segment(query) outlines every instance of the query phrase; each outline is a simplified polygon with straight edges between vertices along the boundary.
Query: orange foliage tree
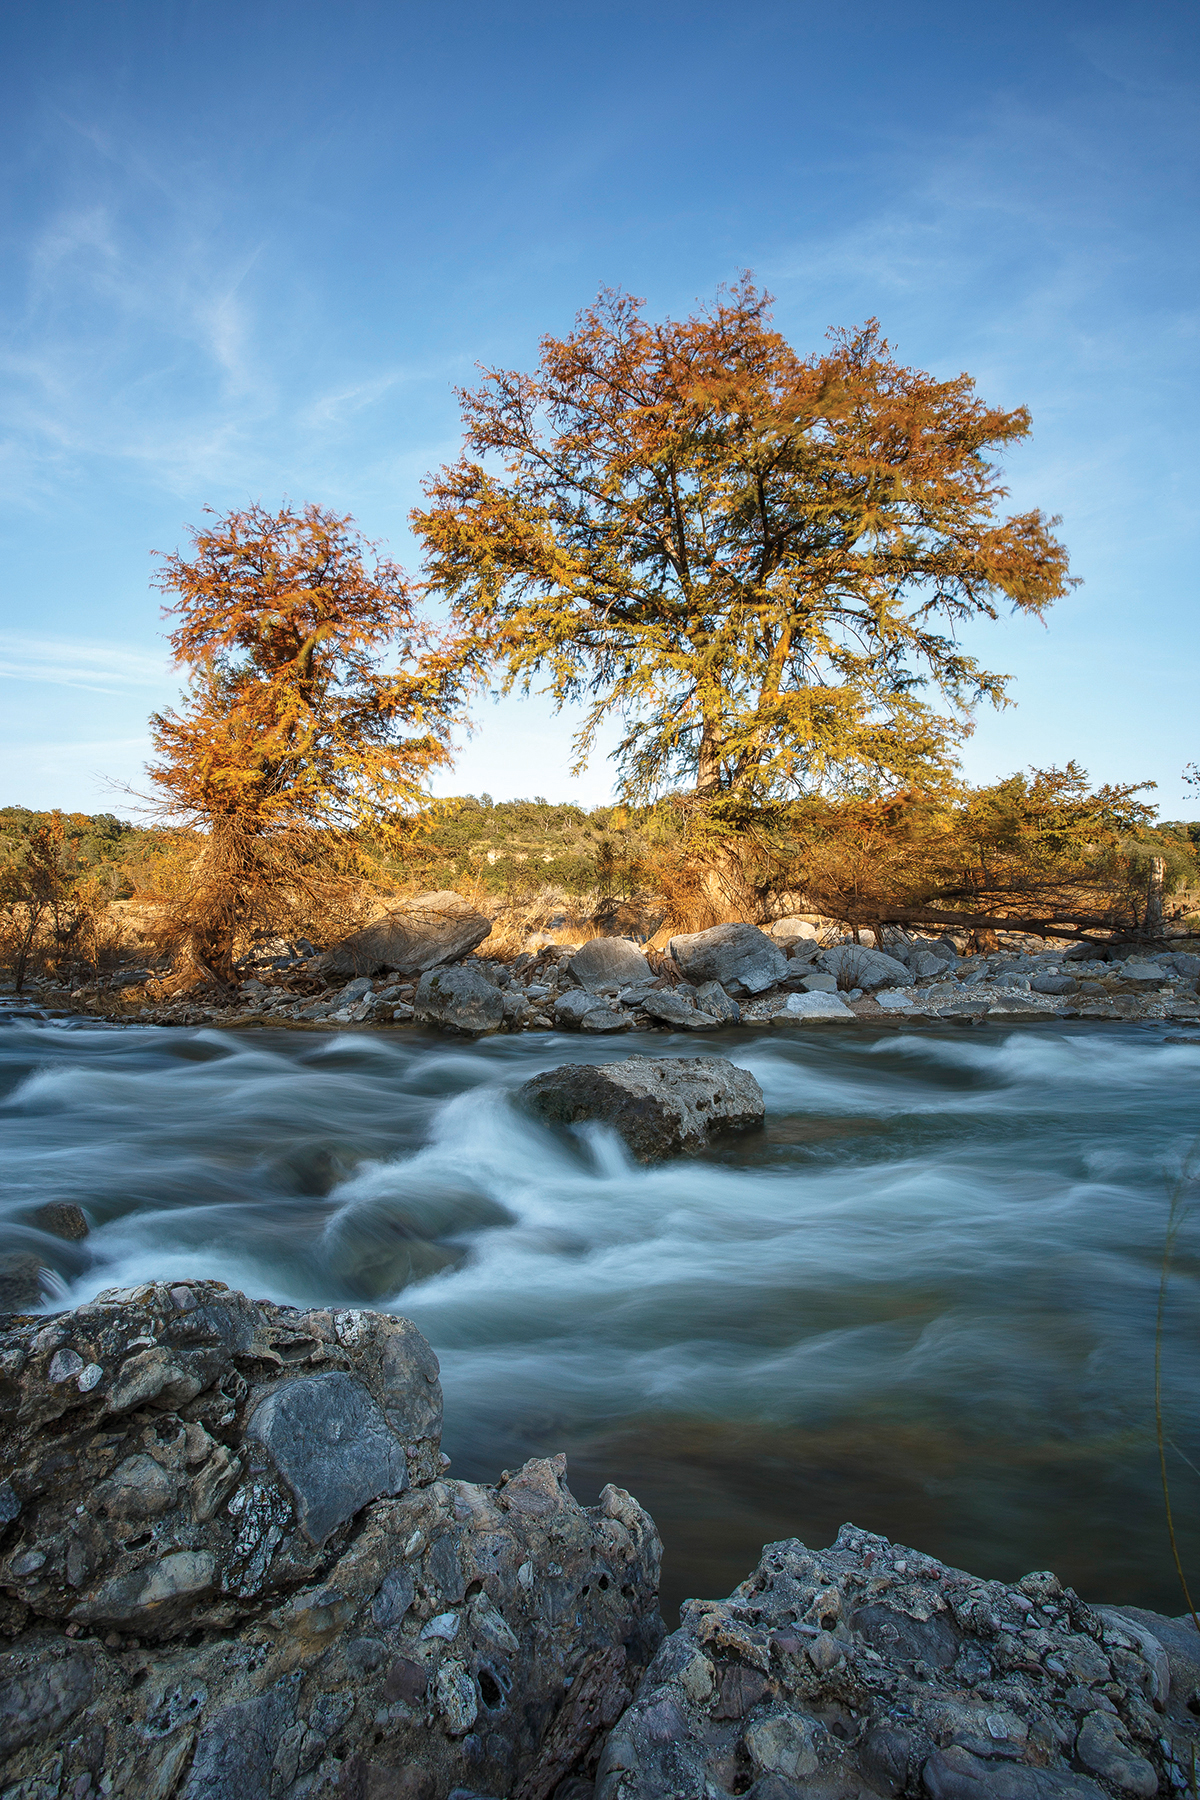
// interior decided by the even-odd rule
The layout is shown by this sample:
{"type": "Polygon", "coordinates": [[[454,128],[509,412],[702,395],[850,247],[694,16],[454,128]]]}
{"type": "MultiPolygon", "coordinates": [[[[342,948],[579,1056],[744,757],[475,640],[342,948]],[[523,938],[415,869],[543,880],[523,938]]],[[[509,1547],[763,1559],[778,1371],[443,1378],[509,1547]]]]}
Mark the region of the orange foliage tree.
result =
{"type": "Polygon", "coordinates": [[[307,878],[317,834],[331,842],[364,825],[386,833],[425,795],[429,773],[451,760],[450,734],[461,700],[463,658],[416,611],[412,588],[399,568],[359,535],[352,520],[314,505],[273,513],[253,504],[193,533],[192,554],[165,556],[156,582],[176,599],[165,611],[177,621],[170,639],[176,663],[190,672],[184,704],[150,719],[157,759],[148,770],[170,814],[203,830],[206,843],[184,911],[189,977],[228,979],[237,936],[251,921],[257,899],[307,878]]]}
{"type": "Polygon", "coordinates": [[[1004,487],[994,456],[1029,434],[1029,411],[987,407],[965,374],[946,381],[898,363],[873,320],[860,330],[834,333],[828,351],[802,359],[772,326],[768,298],[749,279],[687,320],[647,321],[637,299],[605,292],[565,339],[544,338],[535,372],[487,370],[478,389],[460,394],[466,428],[464,455],[426,483],[427,506],[413,513],[432,585],[448,597],[476,655],[496,661],[509,688],[544,674],[555,700],[589,703],[577,746],[582,761],[607,714],[625,720],[619,756],[625,796],[637,800],[682,783],[713,802],[743,805],[805,792],[937,784],[980,699],[1002,703],[1006,678],[984,668],[956,641],[956,627],[1009,606],[1037,616],[1070,586],[1066,553],[1039,510],[1003,516],[1004,487]]]}

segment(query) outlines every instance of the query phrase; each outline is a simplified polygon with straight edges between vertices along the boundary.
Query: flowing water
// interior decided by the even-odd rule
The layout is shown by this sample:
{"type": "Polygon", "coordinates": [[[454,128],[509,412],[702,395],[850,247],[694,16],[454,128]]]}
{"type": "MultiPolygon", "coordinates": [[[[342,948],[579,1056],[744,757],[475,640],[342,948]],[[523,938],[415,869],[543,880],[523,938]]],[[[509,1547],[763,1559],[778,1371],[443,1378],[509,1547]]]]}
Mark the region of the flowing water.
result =
{"type": "MultiPolygon", "coordinates": [[[[1161,1027],[934,1028],[915,1035],[852,1030],[696,1038],[516,1036],[463,1044],[402,1031],[356,1035],[119,1028],[12,1018],[0,1031],[3,1249],[35,1251],[61,1278],[61,1304],[146,1278],[215,1277],[276,1301],[383,1304],[413,1317],[441,1354],[447,1405],[446,1447],[460,1476],[486,1480],[530,1455],[567,1451],[575,1493],[590,1502],[607,1479],[628,1487],[654,1512],[668,1546],[663,1600],[727,1593],[770,1539],[793,1534],[824,1544],[847,1518],[988,1576],[1051,1566],[1089,1597],[1182,1609],[1167,1549],[1154,1434],[1153,1359],[1159,1270],[1170,1196],[1200,1137],[1200,1037],[1161,1027]],[[767,1099],[767,1129],[692,1159],[641,1169],[604,1130],[559,1137],[521,1116],[509,1096],[528,1075],[567,1060],[607,1061],[633,1052],[728,1055],[757,1075],[767,1099]],[[30,1208],[49,1199],[78,1201],[93,1226],[83,1245],[67,1245],[30,1227],[30,1208]]],[[[1200,1234],[1186,1218],[1175,1259],[1163,1338],[1170,1470],[1185,1554],[1200,1578],[1200,1234]]]]}

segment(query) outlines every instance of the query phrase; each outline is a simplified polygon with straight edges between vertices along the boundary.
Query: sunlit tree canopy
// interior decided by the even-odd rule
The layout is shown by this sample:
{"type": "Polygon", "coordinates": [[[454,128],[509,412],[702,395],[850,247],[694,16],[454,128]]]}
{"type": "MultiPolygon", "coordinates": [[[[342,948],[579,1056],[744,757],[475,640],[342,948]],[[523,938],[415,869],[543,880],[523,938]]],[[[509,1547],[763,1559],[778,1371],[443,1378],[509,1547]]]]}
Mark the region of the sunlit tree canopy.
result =
{"type": "Polygon", "coordinates": [[[772,326],[769,299],[748,280],[688,319],[650,322],[636,298],[605,292],[565,339],[545,338],[533,372],[487,370],[475,391],[463,392],[464,454],[427,481],[425,506],[413,514],[432,586],[448,599],[479,663],[497,665],[507,686],[545,682],[557,702],[585,701],[581,760],[608,714],[625,721],[619,759],[624,795],[637,800],[679,785],[712,799],[922,784],[945,770],[979,700],[1002,703],[1005,680],[963,650],[956,628],[1009,607],[1038,616],[1071,585],[1066,552],[1040,510],[1006,515],[998,454],[1030,433],[1029,411],[987,407],[966,374],[945,381],[898,363],[873,320],[803,359],[772,326]]]}

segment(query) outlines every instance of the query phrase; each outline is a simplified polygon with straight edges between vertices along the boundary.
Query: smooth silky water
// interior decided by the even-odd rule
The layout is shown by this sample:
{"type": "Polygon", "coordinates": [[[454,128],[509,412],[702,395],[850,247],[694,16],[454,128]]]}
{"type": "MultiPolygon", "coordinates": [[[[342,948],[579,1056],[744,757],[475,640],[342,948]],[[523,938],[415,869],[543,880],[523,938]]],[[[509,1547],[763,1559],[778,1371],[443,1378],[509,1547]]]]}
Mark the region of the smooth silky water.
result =
{"type": "MultiPolygon", "coordinates": [[[[510,1035],[467,1044],[402,1031],[339,1035],[120,1027],[11,1018],[0,1032],[4,1250],[35,1251],[63,1283],[56,1306],[149,1278],[215,1277],[274,1301],[384,1306],[413,1317],[442,1357],[449,1451],[458,1476],[487,1480],[531,1455],[567,1451],[573,1491],[590,1502],[607,1479],[629,1488],[654,1512],[667,1546],[663,1602],[724,1593],[755,1563],[762,1542],[794,1534],[821,1545],[848,1519],[983,1574],[1007,1577],[1050,1566],[1088,1597],[1182,1610],[1166,1539],[1154,1433],[1153,1372],[1157,1288],[1171,1189],[1200,1158],[1200,1036],[1169,1027],[932,1028],[917,1034],[846,1028],[714,1037],[510,1035]],[[767,1096],[766,1131],[718,1145],[705,1157],[641,1169],[603,1129],[561,1138],[523,1118],[508,1097],[521,1080],[564,1061],[616,1059],[631,1053],[725,1055],[753,1071],[767,1096]],[[81,1246],[32,1231],[29,1209],[49,1199],[79,1202],[93,1227],[81,1246]]],[[[1168,1455],[1184,1556],[1200,1580],[1200,1232],[1187,1217],[1175,1257],[1164,1338],[1168,1455]]]]}

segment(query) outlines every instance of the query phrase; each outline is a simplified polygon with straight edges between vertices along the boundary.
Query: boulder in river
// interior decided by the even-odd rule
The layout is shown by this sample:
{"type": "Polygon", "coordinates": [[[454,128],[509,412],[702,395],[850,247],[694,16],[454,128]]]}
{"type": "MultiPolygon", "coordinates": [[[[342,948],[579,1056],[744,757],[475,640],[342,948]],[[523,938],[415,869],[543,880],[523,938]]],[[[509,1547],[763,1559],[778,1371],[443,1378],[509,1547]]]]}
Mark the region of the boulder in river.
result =
{"type": "MultiPolygon", "coordinates": [[[[1193,1690],[1173,1692],[1171,1656],[1154,1636],[1156,1614],[1094,1611],[1048,1572],[1031,1573],[1013,1586],[977,1578],[855,1527],[844,1525],[830,1549],[813,1551],[796,1538],[768,1545],[756,1570],[724,1601],[689,1601],[640,1684],[636,1699],[610,1734],[600,1764],[594,1800],[663,1800],[663,1796],[745,1794],[748,1800],[828,1800],[832,1797],[926,1795],[931,1800],[1138,1800],[1186,1788],[1200,1725],[1187,1706],[1193,1690]]],[[[1175,1621],[1161,1621],[1193,1640],[1197,1634],[1175,1621]]]]}
{"type": "Polygon", "coordinates": [[[433,1025],[466,1035],[479,1036],[498,1031],[505,1021],[504,1000],[500,990],[478,970],[466,965],[429,970],[420,980],[414,1000],[414,1016],[418,1022],[433,1025]]]}
{"type": "Polygon", "coordinates": [[[474,950],[491,931],[491,921],[456,892],[440,891],[415,897],[328,950],[317,962],[317,968],[334,975],[371,975],[386,970],[412,976],[457,960],[474,950]]]}
{"type": "Polygon", "coordinates": [[[81,1208],[73,1202],[52,1201],[42,1205],[33,1212],[30,1222],[43,1232],[70,1241],[79,1241],[89,1235],[89,1226],[81,1208]]]}
{"type": "Polygon", "coordinates": [[[729,993],[754,995],[778,984],[787,974],[787,958],[782,949],[764,932],[755,926],[744,922],[719,925],[698,933],[678,935],[670,939],[669,949],[673,958],[688,980],[696,984],[715,980],[729,993]]]}
{"type": "Polygon", "coordinates": [[[650,1163],[677,1152],[696,1153],[704,1149],[714,1134],[760,1127],[766,1112],[761,1088],[753,1075],[721,1058],[658,1058],[636,1056],[599,1066],[570,1063],[535,1077],[517,1090],[516,1098],[525,1108],[551,1124],[574,1124],[594,1121],[612,1125],[639,1161],[650,1163]]]}
{"type": "Polygon", "coordinates": [[[590,1509],[571,1496],[562,1456],[532,1460],[491,1487],[449,1479],[440,1449],[441,1396],[435,1355],[411,1322],[387,1314],[271,1306],[204,1280],[110,1292],[55,1318],[0,1319],[0,1404],[8,1479],[0,1482],[0,1622],[9,1641],[0,1662],[0,1752],[7,1793],[23,1796],[134,1796],[144,1800],[312,1800],[352,1795],[431,1799],[457,1788],[543,1800],[572,1772],[586,1773],[663,1633],[656,1597],[661,1547],[651,1520],[628,1494],[609,1485],[590,1509]]]}
{"type": "Polygon", "coordinates": [[[42,1304],[43,1266],[38,1257],[26,1252],[9,1252],[0,1255],[0,1313],[34,1311],[42,1304]]]}

